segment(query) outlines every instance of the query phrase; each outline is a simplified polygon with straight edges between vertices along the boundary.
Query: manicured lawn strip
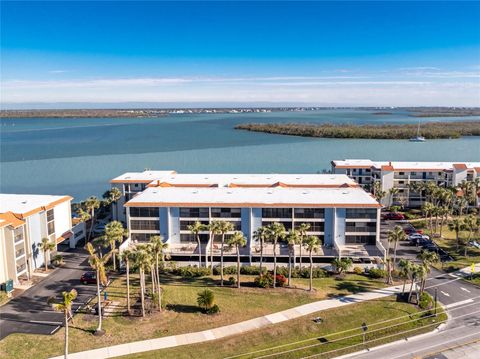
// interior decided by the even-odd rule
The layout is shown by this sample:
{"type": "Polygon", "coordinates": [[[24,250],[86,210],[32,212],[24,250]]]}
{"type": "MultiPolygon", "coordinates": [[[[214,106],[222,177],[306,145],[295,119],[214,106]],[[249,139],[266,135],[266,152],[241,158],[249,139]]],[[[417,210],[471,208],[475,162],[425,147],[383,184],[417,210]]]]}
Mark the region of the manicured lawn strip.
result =
{"type": "Polygon", "coordinates": [[[356,334],[362,334],[360,327],[364,321],[368,327],[366,341],[376,340],[370,346],[374,346],[432,330],[447,317],[440,308],[438,318],[426,318],[416,321],[410,320],[420,318],[419,309],[413,305],[396,301],[396,297],[392,297],[350,305],[346,307],[324,311],[233,337],[205,343],[137,354],[123,357],[130,359],[172,358],[224,358],[238,355],[238,358],[251,358],[270,355],[275,358],[298,358],[314,354],[340,349],[326,356],[331,357],[363,349],[362,336],[351,337],[356,334]],[[315,324],[311,319],[319,315],[324,321],[320,324],[315,324]],[[342,349],[357,344],[361,344],[348,350],[342,349]],[[406,334],[395,334],[403,331],[410,331],[406,334]],[[388,323],[380,323],[388,319],[388,323]]]}
{"type": "MultiPolygon", "coordinates": [[[[130,317],[119,314],[104,320],[105,337],[98,337],[91,335],[97,324],[97,317],[90,314],[79,314],[75,316],[75,321],[70,330],[70,352],[80,351],[129,342],[213,328],[246,320],[337,295],[346,295],[385,286],[382,280],[373,280],[361,275],[349,274],[342,280],[338,280],[333,277],[314,279],[314,286],[316,290],[312,293],[301,289],[278,288],[274,290],[253,287],[253,276],[242,276],[243,287],[239,289],[228,287],[217,287],[218,277],[210,277],[187,279],[165,274],[161,279],[165,293],[164,300],[168,308],[161,313],[155,312],[143,319],[139,317],[130,317]],[[197,293],[203,288],[210,288],[215,294],[216,301],[221,311],[218,315],[208,316],[200,312],[196,304],[197,293]]],[[[12,334],[0,342],[0,357],[16,358],[20,359],[31,358],[40,359],[62,354],[63,350],[63,328],[52,336],[44,336],[24,334],[12,334]]],[[[109,300],[118,301],[118,309],[123,310],[126,305],[125,297],[126,289],[124,276],[113,280],[107,291],[109,300]]],[[[134,293],[138,293],[138,275],[131,275],[131,294],[133,303],[134,293]]],[[[308,279],[295,279],[292,284],[301,288],[308,288],[308,279]]]]}

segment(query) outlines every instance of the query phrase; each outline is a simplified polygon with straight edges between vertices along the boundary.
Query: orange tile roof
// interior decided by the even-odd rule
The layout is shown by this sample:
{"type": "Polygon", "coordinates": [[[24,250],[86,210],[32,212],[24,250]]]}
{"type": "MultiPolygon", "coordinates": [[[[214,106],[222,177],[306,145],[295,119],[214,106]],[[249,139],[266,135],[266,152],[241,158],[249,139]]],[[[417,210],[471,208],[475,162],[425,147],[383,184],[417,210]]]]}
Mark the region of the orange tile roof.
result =
{"type": "Polygon", "coordinates": [[[394,167],[391,165],[382,165],[381,168],[381,170],[390,171],[394,171],[394,167]]]}
{"type": "Polygon", "coordinates": [[[463,163],[455,163],[454,165],[453,163],[453,168],[459,170],[464,170],[468,169],[467,165],[463,163]]]}
{"type": "Polygon", "coordinates": [[[2,221],[4,222],[0,222],[0,227],[11,226],[14,228],[16,228],[24,224],[26,222],[21,219],[17,217],[14,213],[10,212],[8,212],[0,214],[0,219],[4,220],[2,221]]]}

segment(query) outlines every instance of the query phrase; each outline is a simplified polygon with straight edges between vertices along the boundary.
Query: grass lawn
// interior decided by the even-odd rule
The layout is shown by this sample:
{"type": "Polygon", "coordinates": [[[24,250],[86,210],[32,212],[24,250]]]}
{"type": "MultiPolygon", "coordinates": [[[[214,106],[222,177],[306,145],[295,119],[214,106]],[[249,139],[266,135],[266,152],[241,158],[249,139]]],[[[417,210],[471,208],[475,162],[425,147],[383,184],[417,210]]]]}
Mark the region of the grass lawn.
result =
{"type": "Polygon", "coordinates": [[[205,343],[131,355],[121,358],[136,359],[170,358],[174,359],[191,358],[252,358],[270,355],[275,358],[299,358],[314,354],[331,352],[321,357],[332,357],[354,351],[364,349],[360,327],[364,321],[368,327],[366,341],[372,341],[369,346],[374,346],[408,336],[430,331],[447,318],[445,314],[439,310],[438,318],[428,317],[416,321],[412,320],[420,318],[419,309],[413,305],[396,301],[396,297],[388,297],[381,299],[357,304],[353,304],[346,307],[324,311],[286,322],[250,332],[246,334],[205,343]],[[320,324],[315,324],[311,319],[319,315],[324,321],[320,324]],[[348,350],[341,348],[356,345],[348,350]],[[406,334],[396,334],[407,330],[406,334]]]}
{"type": "MultiPolygon", "coordinates": [[[[473,263],[480,263],[480,250],[471,246],[468,247],[468,256],[464,257],[464,251],[461,246],[457,252],[456,245],[456,236],[454,231],[450,231],[446,225],[442,229],[442,238],[433,238],[436,244],[450,254],[454,259],[454,261],[444,263],[443,268],[441,264],[437,265],[437,267],[449,272],[458,270],[467,267],[473,263]]],[[[459,233],[460,238],[467,238],[468,234],[465,230],[459,233]]],[[[474,234],[473,234],[471,239],[479,242],[480,238],[474,234]]],[[[428,228],[424,227],[417,227],[423,229],[426,234],[430,235],[428,228]]]]}
{"type": "MultiPolygon", "coordinates": [[[[308,287],[308,279],[295,279],[292,284],[299,289],[278,288],[274,290],[253,287],[253,276],[242,276],[241,281],[245,282],[243,288],[217,287],[218,277],[210,277],[187,279],[169,275],[163,276],[164,301],[168,306],[168,310],[150,315],[145,318],[125,316],[121,313],[105,318],[104,327],[107,333],[102,338],[91,335],[98,323],[95,315],[78,313],[75,317],[75,322],[70,331],[70,352],[79,351],[139,340],[208,329],[249,319],[337,295],[345,295],[385,286],[382,280],[373,280],[361,275],[349,274],[342,280],[338,280],[333,277],[314,279],[315,291],[311,293],[302,289],[308,287]],[[208,316],[200,312],[196,302],[197,292],[207,287],[213,291],[221,311],[218,315],[208,316]]],[[[34,358],[39,359],[62,354],[63,338],[64,333],[62,329],[52,336],[44,336],[24,334],[12,334],[0,342],[0,357],[17,358],[34,358]]],[[[125,309],[125,276],[114,280],[107,290],[109,299],[116,302],[120,311],[125,309]]],[[[132,290],[132,299],[138,288],[138,277],[133,274],[131,284],[135,286],[132,290]]]]}

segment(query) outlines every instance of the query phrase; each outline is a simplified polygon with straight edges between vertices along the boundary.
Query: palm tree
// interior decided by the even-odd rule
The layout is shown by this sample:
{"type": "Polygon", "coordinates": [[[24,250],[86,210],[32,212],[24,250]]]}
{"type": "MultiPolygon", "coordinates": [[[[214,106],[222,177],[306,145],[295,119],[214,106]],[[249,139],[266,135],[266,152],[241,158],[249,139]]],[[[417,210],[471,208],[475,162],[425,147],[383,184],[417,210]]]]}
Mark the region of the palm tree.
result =
{"type": "Polygon", "coordinates": [[[381,183],[380,181],[376,181],[374,184],[374,196],[377,201],[377,202],[381,203],[382,199],[385,197],[386,193],[386,192],[382,190],[381,183]]]}
{"type": "Polygon", "coordinates": [[[405,287],[407,279],[409,279],[412,267],[412,262],[408,260],[402,258],[399,262],[399,272],[400,276],[404,279],[403,283],[402,294],[403,296],[405,293],[405,287]]]}
{"type": "Polygon", "coordinates": [[[124,235],[126,234],[126,230],[123,226],[121,222],[117,221],[112,221],[105,226],[105,235],[106,239],[110,246],[112,254],[113,262],[113,270],[116,271],[116,243],[122,243],[124,235]]]}
{"type": "MultiPolygon", "coordinates": [[[[110,190],[104,193],[103,198],[106,199],[109,204],[115,205],[115,210],[116,208],[115,215],[115,220],[119,221],[118,220],[119,217],[118,212],[118,200],[122,197],[122,193],[119,188],[113,186],[110,190]]],[[[112,209],[112,213],[113,215],[113,211],[112,209]]]]}
{"type": "Polygon", "coordinates": [[[159,272],[159,262],[164,259],[165,255],[165,251],[168,247],[168,243],[164,243],[162,236],[150,236],[150,247],[153,257],[155,265],[155,272],[157,286],[158,298],[158,307],[161,312],[161,292],[159,272]]]}
{"type": "Polygon", "coordinates": [[[39,243],[39,249],[43,251],[44,257],[45,272],[48,272],[48,264],[50,261],[50,252],[55,249],[56,245],[55,243],[51,242],[50,242],[48,238],[43,238],[42,237],[40,245],[39,243]]]}
{"type": "Polygon", "coordinates": [[[90,214],[91,221],[88,238],[88,241],[90,241],[94,223],[95,223],[95,209],[98,209],[100,206],[100,202],[97,197],[93,196],[90,196],[84,203],[85,207],[90,214]]]}
{"type": "Polygon", "coordinates": [[[420,259],[425,270],[426,275],[422,277],[420,294],[422,294],[425,288],[426,281],[426,277],[427,277],[431,270],[431,266],[439,261],[439,259],[438,255],[434,252],[433,252],[422,250],[417,256],[418,259],[420,259]]]}
{"type": "Polygon", "coordinates": [[[231,222],[227,221],[220,221],[218,224],[218,231],[220,232],[221,236],[221,261],[220,266],[221,286],[225,285],[224,284],[224,280],[223,271],[224,263],[223,259],[224,253],[225,237],[226,233],[230,232],[234,230],[234,226],[231,222]]]}
{"type": "Polygon", "coordinates": [[[464,251],[464,255],[466,258],[468,254],[467,250],[473,233],[477,231],[478,227],[477,220],[476,216],[472,214],[464,218],[464,229],[468,231],[468,235],[465,241],[464,251]]]}
{"type": "Polygon", "coordinates": [[[419,274],[421,270],[422,266],[418,265],[414,263],[411,263],[410,272],[409,277],[410,275],[411,280],[411,284],[409,292],[409,294],[407,302],[410,302],[412,295],[413,291],[413,287],[415,283],[416,279],[419,274]]]}
{"type": "Polygon", "coordinates": [[[263,257],[264,244],[268,239],[268,228],[264,226],[260,227],[255,231],[253,236],[255,240],[259,242],[260,246],[260,274],[262,273],[263,257]]]}
{"type": "Polygon", "coordinates": [[[293,229],[287,233],[286,238],[288,245],[289,260],[288,269],[288,285],[289,287],[291,282],[292,266],[292,255],[294,251],[295,245],[299,243],[300,237],[298,233],[293,229]]]}
{"type": "Polygon", "coordinates": [[[426,219],[428,219],[430,234],[433,235],[433,220],[434,206],[433,204],[429,202],[425,202],[423,206],[422,205],[422,210],[424,214],[426,219]]]}
{"type": "Polygon", "coordinates": [[[268,241],[273,243],[274,268],[273,279],[273,286],[275,289],[276,285],[277,261],[276,254],[276,250],[277,244],[279,239],[283,239],[285,236],[285,228],[283,224],[277,222],[273,222],[267,226],[268,228],[268,241]]]}
{"type": "MultiPolygon", "coordinates": [[[[417,304],[419,301],[419,296],[423,293],[422,289],[424,281],[425,282],[428,275],[427,269],[422,265],[418,265],[416,269],[415,276],[416,281],[421,283],[420,292],[417,291],[416,294],[417,300],[417,304]]],[[[417,283],[417,287],[418,289],[418,285],[417,283]]]]}
{"type": "Polygon", "coordinates": [[[243,233],[239,231],[235,231],[234,233],[228,241],[229,246],[235,246],[236,250],[237,258],[237,288],[240,288],[240,247],[245,247],[247,242],[245,237],[243,233]]]}
{"type": "Polygon", "coordinates": [[[95,249],[91,243],[87,243],[86,248],[89,254],[89,263],[92,268],[96,271],[97,293],[98,305],[98,316],[99,320],[97,330],[96,328],[96,333],[101,334],[103,333],[102,328],[102,312],[101,297],[100,284],[105,285],[107,284],[107,279],[105,267],[112,253],[110,252],[102,257],[101,252],[96,252],[95,249]]]}
{"type": "Polygon", "coordinates": [[[208,289],[204,289],[197,294],[197,304],[204,309],[205,313],[209,309],[213,307],[214,303],[214,292],[208,289]]]}
{"type": "Polygon", "coordinates": [[[398,244],[399,241],[404,240],[406,236],[404,231],[402,227],[397,225],[398,226],[395,226],[393,230],[389,231],[388,230],[387,238],[389,243],[392,242],[394,243],[393,266],[395,267],[396,261],[396,255],[398,244]]]}
{"type": "Polygon", "coordinates": [[[145,317],[145,294],[146,290],[145,275],[146,270],[151,267],[152,259],[150,254],[147,249],[147,246],[137,246],[134,253],[135,263],[138,268],[139,268],[140,280],[141,303],[142,317],[145,317]]]}
{"type": "Polygon", "coordinates": [[[454,218],[448,225],[448,227],[450,231],[454,231],[456,236],[456,250],[458,251],[459,249],[460,241],[459,237],[459,233],[465,229],[465,226],[463,220],[459,218],[454,218]]]}
{"type": "Polygon", "coordinates": [[[127,299],[127,311],[130,316],[131,312],[130,293],[130,262],[133,258],[133,253],[131,249],[128,248],[123,250],[120,254],[120,260],[124,262],[126,267],[126,277],[127,299]]]}
{"type": "Polygon", "coordinates": [[[213,274],[213,250],[215,235],[221,234],[220,233],[219,229],[220,221],[214,220],[209,223],[208,228],[209,232],[210,250],[210,269],[213,274]]]}
{"type": "Polygon", "coordinates": [[[199,265],[198,263],[199,268],[202,266],[201,261],[202,263],[201,258],[202,254],[201,251],[201,247],[200,232],[205,230],[205,227],[199,220],[195,221],[193,225],[188,225],[187,228],[196,238],[198,245],[198,257],[199,265]]]}
{"type": "Polygon", "coordinates": [[[395,187],[393,187],[388,190],[389,200],[389,206],[392,206],[396,194],[397,195],[399,193],[399,189],[395,187]]]}
{"type": "Polygon", "coordinates": [[[300,272],[302,269],[302,250],[303,244],[306,238],[308,232],[311,226],[307,223],[302,223],[298,226],[297,230],[299,234],[299,242],[300,246],[299,251],[299,264],[300,272]]]}
{"type": "Polygon", "coordinates": [[[313,259],[312,255],[313,251],[317,251],[321,243],[320,239],[316,236],[308,236],[305,241],[305,245],[308,252],[309,252],[310,266],[310,274],[309,287],[309,291],[313,291],[313,259]]]}
{"type": "Polygon", "coordinates": [[[340,275],[345,272],[349,269],[353,262],[351,258],[345,257],[347,258],[336,258],[332,261],[332,265],[335,269],[339,275],[340,275]]]}
{"type": "Polygon", "coordinates": [[[51,305],[54,311],[63,312],[64,318],[64,325],[65,329],[64,340],[64,359],[68,358],[68,337],[69,339],[68,332],[69,328],[68,327],[68,321],[71,317],[73,323],[72,305],[77,296],[77,292],[74,288],[68,292],[63,290],[62,294],[62,300],[56,301],[54,297],[48,299],[47,303],[51,305]]]}

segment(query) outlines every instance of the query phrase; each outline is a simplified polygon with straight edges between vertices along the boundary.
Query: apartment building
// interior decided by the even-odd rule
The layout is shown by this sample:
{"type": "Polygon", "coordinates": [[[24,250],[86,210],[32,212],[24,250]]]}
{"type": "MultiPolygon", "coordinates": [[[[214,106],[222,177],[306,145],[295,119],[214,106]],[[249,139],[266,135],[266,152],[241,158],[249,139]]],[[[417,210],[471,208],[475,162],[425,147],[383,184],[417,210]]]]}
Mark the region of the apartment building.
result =
{"type": "Polygon", "coordinates": [[[410,189],[410,184],[417,182],[433,182],[442,187],[453,187],[457,186],[464,180],[471,181],[480,176],[480,162],[413,162],[391,161],[375,161],[364,159],[349,159],[345,160],[336,160],[332,161],[332,172],[336,174],[344,174],[355,180],[357,183],[369,191],[373,191],[374,182],[380,182],[382,190],[388,192],[392,188],[397,188],[398,192],[393,198],[385,197],[382,201],[382,205],[388,205],[392,202],[399,203],[403,201],[405,206],[410,207],[420,207],[423,203],[424,197],[410,189]]]}
{"type": "MultiPolygon", "coordinates": [[[[220,236],[216,237],[213,244],[209,242],[210,237],[208,231],[200,232],[201,244],[199,249],[195,236],[187,228],[197,220],[206,225],[215,220],[232,222],[234,230],[243,232],[247,240],[247,246],[241,250],[242,262],[258,262],[260,252],[259,245],[254,239],[254,233],[260,227],[275,222],[281,222],[287,230],[298,227],[302,222],[310,225],[309,235],[316,235],[322,239],[324,245],[314,257],[351,256],[365,257],[382,256],[384,250],[379,241],[379,226],[380,206],[373,197],[345,175],[314,174],[179,174],[172,171],[150,182],[142,191],[137,191],[125,204],[125,212],[131,242],[147,242],[152,235],[162,235],[169,244],[172,257],[176,260],[196,260],[200,249],[202,254],[213,254],[215,261],[219,260],[220,248],[220,236]]],[[[276,253],[280,257],[288,257],[288,247],[282,243],[276,253]]],[[[272,244],[264,246],[264,255],[267,259],[273,255],[272,244]]],[[[235,254],[230,248],[224,248],[227,259],[235,254]]],[[[295,256],[301,249],[295,246],[295,256]]],[[[125,180],[124,175],[117,179],[125,180]]],[[[137,182],[141,176],[137,174],[137,182]]]]}
{"type": "Polygon", "coordinates": [[[0,284],[12,279],[17,285],[21,278],[29,278],[33,270],[44,265],[44,254],[39,248],[42,238],[47,238],[57,245],[72,235],[71,206],[72,197],[66,196],[34,195],[26,194],[0,194],[0,284]]]}

